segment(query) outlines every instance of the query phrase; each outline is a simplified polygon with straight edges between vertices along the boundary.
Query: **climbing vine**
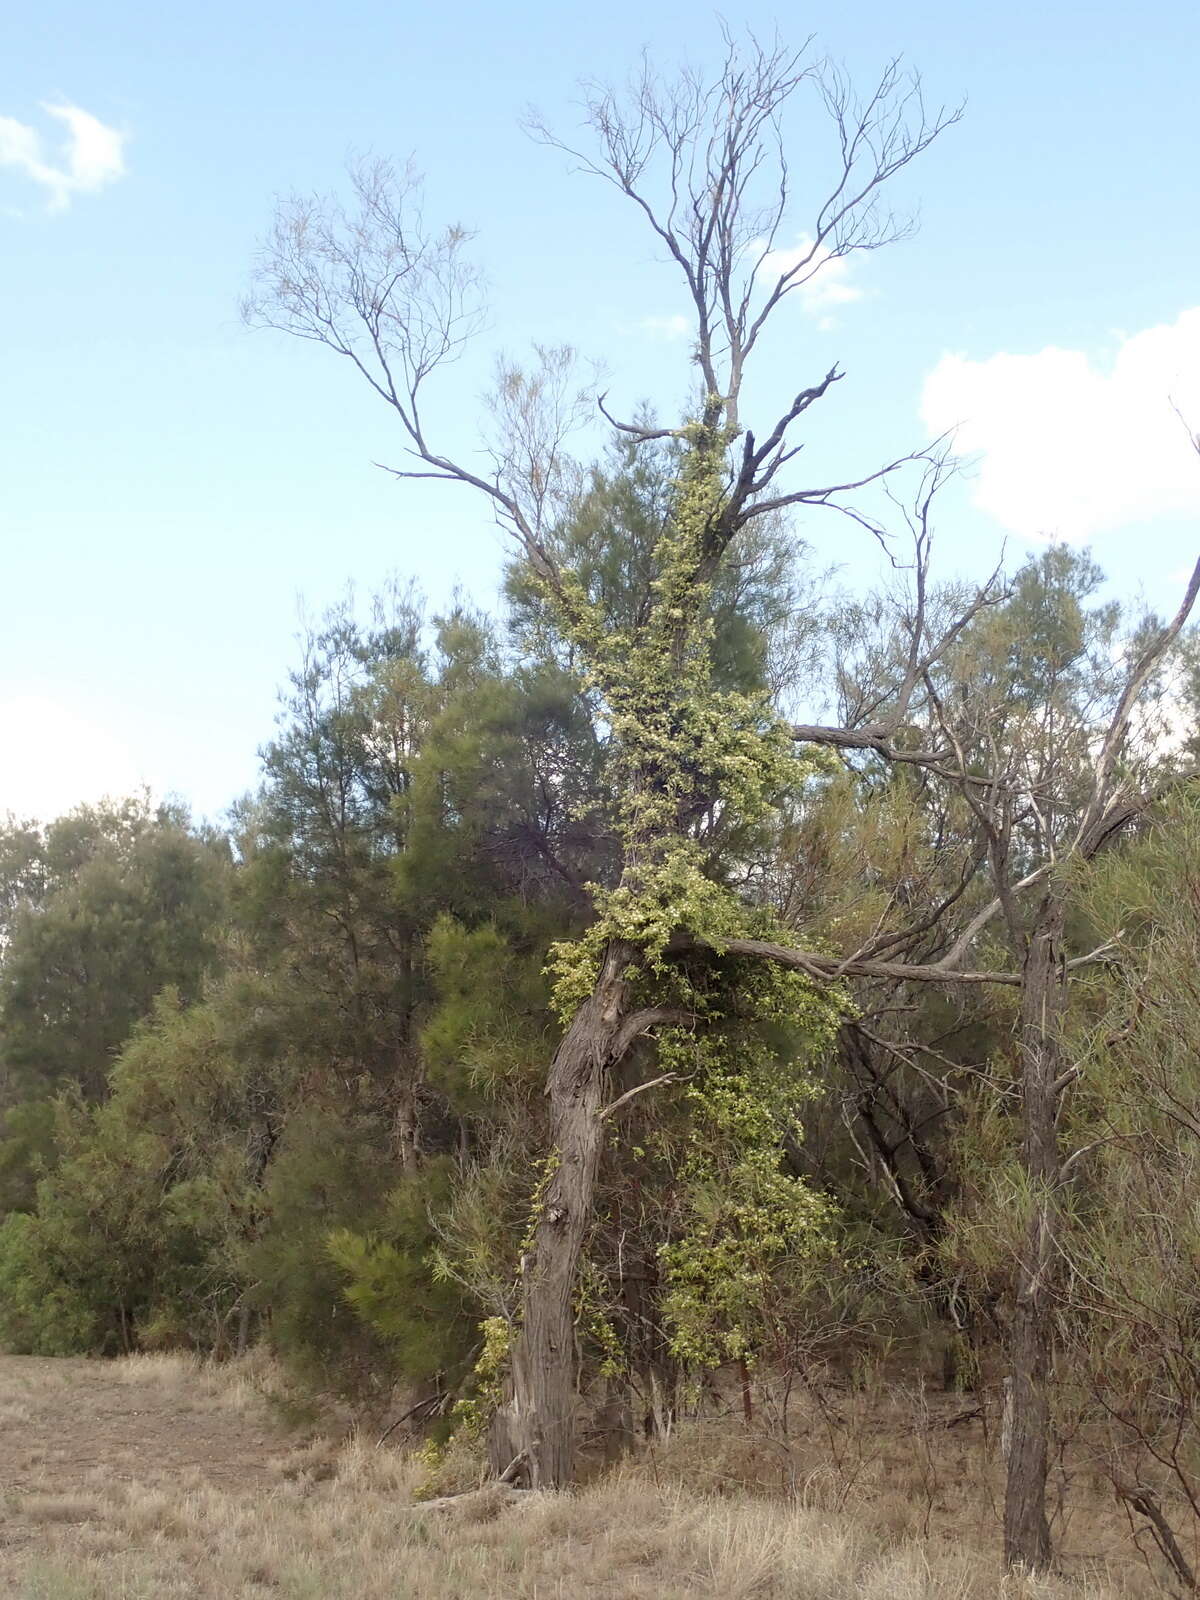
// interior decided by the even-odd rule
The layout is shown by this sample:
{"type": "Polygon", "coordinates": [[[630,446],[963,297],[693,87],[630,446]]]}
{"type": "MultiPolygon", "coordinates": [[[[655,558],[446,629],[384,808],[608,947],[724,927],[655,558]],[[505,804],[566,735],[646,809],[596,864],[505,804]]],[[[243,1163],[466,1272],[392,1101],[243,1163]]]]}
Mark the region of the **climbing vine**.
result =
{"type": "Polygon", "coordinates": [[[659,1067],[684,1081],[690,1130],[678,1178],[674,1236],[659,1252],[667,1290],[663,1309],[676,1355],[688,1365],[711,1366],[754,1355],[756,1311],[771,1273],[783,1262],[819,1253],[829,1236],[829,1202],[780,1166],[784,1132],[799,1133],[802,1108],[814,1092],[810,1066],[831,1041],[845,1009],[844,995],[764,964],[724,962],[719,975],[672,958],[671,941],[681,930],[698,937],[720,963],[725,941],[737,935],[770,933],[765,917],[718,877],[692,823],[707,807],[718,806],[723,819],[741,828],[767,822],[782,796],[816,772],[821,758],[798,758],[791,735],[764,693],[733,693],[714,682],[710,588],[704,577],[721,551],[729,429],[707,421],[688,426],[671,517],[658,540],[651,603],[638,627],[610,631],[577,584],[558,605],[564,626],[588,665],[588,684],[604,705],[613,738],[617,819],[626,865],[616,888],[592,890],[597,918],[582,938],[551,951],[556,1005],[565,1022],[591,992],[606,949],[614,940],[636,948],[638,960],[628,973],[640,1004],[671,1005],[695,1020],[658,1033],[659,1067]]]}
{"type": "Polygon", "coordinates": [[[678,1176],[674,1237],[658,1251],[666,1289],[662,1312],[675,1355],[688,1366],[713,1368],[733,1359],[754,1360],[766,1337],[764,1310],[774,1273],[818,1257],[830,1247],[834,1215],[830,1202],[780,1163],[784,1133],[800,1137],[804,1109],[817,1092],[812,1066],[830,1045],[847,1004],[837,991],[820,991],[799,975],[761,965],[739,967],[731,982],[732,1005],[723,1005],[700,1037],[679,1029],[659,1041],[660,1059],[682,1074],[690,1066],[685,1092],[691,1123],[678,1176]]]}
{"type": "Polygon", "coordinates": [[[583,938],[553,947],[550,960],[557,1009],[566,1020],[591,991],[605,947],[614,939],[636,946],[648,970],[663,974],[668,943],[681,928],[697,934],[713,947],[747,929],[747,908],[732,890],[712,876],[705,850],[690,826],[701,811],[715,804],[723,818],[748,826],[766,819],[782,794],[818,769],[818,759],[797,756],[790,734],[764,693],[739,693],[716,685],[712,668],[714,628],[706,573],[721,548],[720,521],[725,502],[726,451],[733,434],[717,424],[695,423],[683,430],[687,445],[679,468],[673,512],[655,546],[656,571],[644,620],[634,628],[610,629],[577,580],[567,576],[563,593],[548,596],[587,665],[587,686],[599,695],[612,733],[617,826],[624,848],[625,869],[613,890],[591,886],[597,917],[583,938]]]}

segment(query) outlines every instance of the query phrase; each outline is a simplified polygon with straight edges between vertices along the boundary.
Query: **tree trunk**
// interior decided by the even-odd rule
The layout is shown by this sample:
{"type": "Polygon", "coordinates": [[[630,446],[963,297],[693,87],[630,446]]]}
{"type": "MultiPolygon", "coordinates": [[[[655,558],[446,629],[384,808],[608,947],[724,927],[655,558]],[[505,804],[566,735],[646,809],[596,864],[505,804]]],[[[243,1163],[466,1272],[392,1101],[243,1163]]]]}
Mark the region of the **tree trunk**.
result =
{"type": "Polygon", "coordinates": [[[1051,1546],[1046,1507],[1050,1425],[1049,1379],[1052,1360],[1052,1289],[1058,1209],[1056,1193],[1060,1172],[1056,1119],[1058,1096],[1056,1084],[1061,1068],[1061,1031],[1066,1003],[1066,971],[1062,948],[1064,912],[1060,889],[1054,884],[1039,907],[1024,965],[1021,1024],[1023,1131],[1022,1163],[1033,1205],[1015,1275],[1011,1344],[1012,1435],[1008,1460],[1005,1512],[1005,1559],[1008,1567],[1040,1571],[1050,1564],[1051,1546]]]}
{"type": "Polygon", "coordinates": [[[623,1345],[630,1368],[629,1394],[631,1407],[641,1405],[641,1433],[647,1438],[667,1432],[673,1419],[677,1364],[658,1314],[659,1268],[653,1249],[647,1246],[638,1204],[634,1206],[632,1228],[626,1235],[622,1252],[624,1269],[620,1289],[623,1329],[623,1345]]]}
{"type": "Polygon", "coordinates": [[[493,1419],[489,1445],[491,1468],[499,1474],[523,1457],[522,1479],[532,1488],[562,1488],[573,1482],[575,1466],[576,1359],[574,1298],[581,1256],[592,1220],[594,1191],[604,1135],[601,1113],[621,1026],[630,1006],[625,972],[635,954],[632,946],[616,941],[609,946],[593,993],[576,1013],[556,1053],[548,1078],[551,1130],[549,1175],[538,1203],[530,1244],[521,1262],[522,1317],[514,1336],[506,1394],[493,1419]]]}
{"type": "Polygon", "coordinates": [[[742,1407],[744,1424],[748,1427],[752,1425],[754,1416],[752,1392],[749,1368],[745,1357],[739,1357],[738,1364],[742,1407]]]}
{"type": "Polygon", "coordinates": [[[242,1357],[246,1354],[249,1343],[249,1333],[251,1321],[252,1308],[245,1292],[239,1306],[235,1353],[238,1358],[242,1357]]]}
{"type": "Polygon", "coordinates": [[[419,1169],[419,1125],[415,1076],[406,1052],[401,1057],[393,1101],[393,1140],[400,1167],[405,1176],[411,1176],[419,1169]]]}

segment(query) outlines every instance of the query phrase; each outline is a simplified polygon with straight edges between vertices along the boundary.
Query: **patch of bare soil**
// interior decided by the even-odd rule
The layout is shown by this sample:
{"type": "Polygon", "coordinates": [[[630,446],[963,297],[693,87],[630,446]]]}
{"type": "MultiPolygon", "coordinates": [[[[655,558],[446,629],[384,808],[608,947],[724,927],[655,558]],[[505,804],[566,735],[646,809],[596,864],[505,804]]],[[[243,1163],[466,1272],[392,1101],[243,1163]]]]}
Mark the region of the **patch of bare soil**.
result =
{"type": "MultiPolygon", "coordinates": [[[[114,1502],[130,1504],[158,1491],[181,1497],[210,1489],[239,1498],[268,1493],[280,1483],[279,1458],[291,1442],[285,1427],[273,1416],[249,1377],[210,1372],[178,1357],[140,1358],[120,1362],[0,1355],[0,1594],[22,1594],[21,1576],[40,1555],[61,1545],[64,1530],[94,1521],[114,1502]]],[[[136,1528],[125,1541],[115,1536],[106,1542],[114,1556],[143,1542],[136,1528]]]]}
{"type": "Polygon", "coordinates": [[[256,1416],[244,1415],[235,1396],[225,1405],[185,1367],[151,1362],[121,1366],[82,1359],[0,1356],[0,1482],[7,1491],[50,1485],[60,1493],[83,1487],[100,1468],[107,1481],[131,1480],[148,1472],[173,1478],[188,1477],[229,1489],[251,1490],[266,1481],[268,1461],[286,1439],[256,1406],[256,1416]]]}

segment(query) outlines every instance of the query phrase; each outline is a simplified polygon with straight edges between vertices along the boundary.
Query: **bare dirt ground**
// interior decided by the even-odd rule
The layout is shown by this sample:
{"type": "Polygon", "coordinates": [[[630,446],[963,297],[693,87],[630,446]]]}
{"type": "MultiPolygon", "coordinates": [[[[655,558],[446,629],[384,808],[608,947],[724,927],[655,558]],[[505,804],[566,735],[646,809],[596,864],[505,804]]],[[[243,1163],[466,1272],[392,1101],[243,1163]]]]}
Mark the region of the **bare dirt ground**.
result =
{"type": "Polygon", "coordinates": [[[45,1556],[72,1543],[72,1531],[99,1524],[109,1530],[102,1542],[110,1558],[137,1551],[145,1542],[145,1515],[124,1526],[104,1512],[124,1502],[126,1509],[166,1491],[181,1498],[208,1490],[237,1499],[265,1494],[279,1485],[279,1458],[290,1442],[284,1427],[272,1418],[249,1382],[212,1381],[191,1364],[163,1359],[116,1363],[3,1355],[0,1359],[0,1493],[4,1510],[0,1527],[0,1595],[38,1593],[36,1574],[45,1556]],[[32,1572],[31,1587],[22,1578],[32,1572]]]}
{"type": "MultiPolygon", "coordinates": [[[[235,1393],[228,1404],[215,1408],[198,1372],[188,1386],[166,1383],[160,1363],[126,1364],[4,1355],[0,1357],[0,1478],[5,1493],[85,1491],[99,1476],[106,1485],[143,1479],[148,1471],[176,1482],[206,1483],[232,1492],[252,1492],[270,1482],[270,1461],[287,1441],[286,1435],[255,1406],[256,1415],[246,1416],[235,1393]]],[[[10,1523],[4,1530],[6,1547],[12,1543],[14,1531],[10,1523]]]]}
{"type": "MultiPolygon", "coordinates": [[[[627,1464],[571,1496],[471,1494],[437,1509],[418,1502],[426,1469],[410,1452],[378,1447],[373,1439],[302,1440],[266,1401],[262,1366],[206,1368],[178,1356],[137,1357],[115,1362],[0,1356],[0,1596],[31,1600],[459,1600],[477,1596],[522,1600],[753,1600],[1066,1600],[1109,1600],[1150,1591],[1125,1565],[1074,1559],[1063,1578],[1018,1585],[999,1576],[992,1532],[962,1490],[971,1450],[958,1442],[924,1467],[914,1466],[912,1447],[832,1468],[766,1497],[746,1436],[680,1438],[667,1453],[627,1464]]],[[[1098,1555],[1097,1542],[1076,1529],[1073,1543],[1098,1555]]]]}

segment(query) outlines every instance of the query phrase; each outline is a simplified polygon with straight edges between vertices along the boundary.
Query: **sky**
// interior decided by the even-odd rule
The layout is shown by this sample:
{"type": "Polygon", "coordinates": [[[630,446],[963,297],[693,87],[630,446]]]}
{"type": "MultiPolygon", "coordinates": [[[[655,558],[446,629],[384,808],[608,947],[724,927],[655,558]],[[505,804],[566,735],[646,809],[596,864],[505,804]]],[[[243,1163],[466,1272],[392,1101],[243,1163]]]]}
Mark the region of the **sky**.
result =
{"type": "MultiPolygon", "coordinates": [[[[145,783],[213,818],[255,782],[301,623],[347,593],[367,596],[394,574],[415,578],[436,607],[460,587],[489,604],[506,551],[485,507],[456,485],[399,483],[373,464],[400,458],[395,418],[327,351],[243,326],[237,309],[278,195],[336,189],[355,153],[412,159],[425,175],[428,215],[468,226],[490,301],[479,344],[441,378],[433,410],[445,448],[471,458],[481,397],[497,352],[567,342],[603,362],[612,406],[680,409],[691,381],[678,285],[619,197],[522,133],[521,114],[532,104],[568,135],[577,127],[580,79],[624,79],[644,49],[658,67],[711,66],[720,50],[718,19],[690,5],[431,5],[210,0],[206,7],[13,1],[0,22],[0,514],[0,810],[43,817],[145,783]]],[[[921,215],[912,239],[855,261],[780,313],[751,398],[766,408],[840,362],[847,373],[812,429],[805,470],[871,467],[952,427],[967,470],[946,496],[937,535],[939,574],[978,573],[1062,538],[1091,547],[1119,597],[1173,610],[1200,545],[1200,466],[1170,400],[1200,429],[1200,191],[1193,126],[1200,11],[1191,0],[974,4],[843,2],[781,12],[757,3],[724,12],[729,25],[814,43],[864,85],[895,55],[921,72],[929,103],[966,103],[964,118],[898,180],[896,203],[921,215]]],[[[850,587],[876,579],[880,554],[845,523],[814,515],[798,527],[818,565],[836,564],[850,587]]],[[[814,195],[829,167],[828,129],[803,115],[788,153],[798,195],[814,195]]],[[[801,204],[779,242],[798,241],[806,220],[801,204]]]]}

